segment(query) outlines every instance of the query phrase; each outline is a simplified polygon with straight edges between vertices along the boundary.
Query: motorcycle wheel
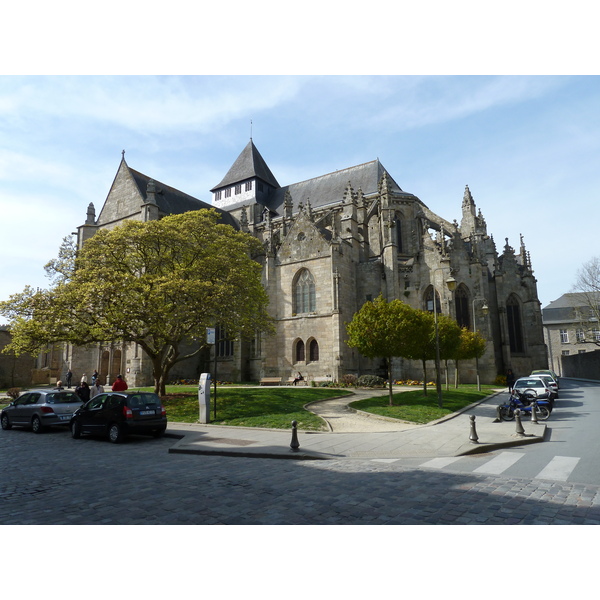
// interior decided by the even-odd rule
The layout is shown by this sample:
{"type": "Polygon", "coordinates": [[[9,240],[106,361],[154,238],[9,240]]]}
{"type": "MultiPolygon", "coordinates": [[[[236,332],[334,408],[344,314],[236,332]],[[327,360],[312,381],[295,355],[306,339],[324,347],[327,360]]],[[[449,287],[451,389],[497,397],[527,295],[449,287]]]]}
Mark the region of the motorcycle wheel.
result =
{"type": "Polygon", "coordinates": [[[545,406],[538,406],[537,417],[538,419],[545,420],[550,416],[550,410],[545,406]]]}
{"type": "Polygon", "coordinates": [[[515,416],[514,414],[514,410],[509,407],[505,406],[501,406],[500,408],[499,415],[501,420],[507,421],[511,421],[513,420],[515,416]]]}

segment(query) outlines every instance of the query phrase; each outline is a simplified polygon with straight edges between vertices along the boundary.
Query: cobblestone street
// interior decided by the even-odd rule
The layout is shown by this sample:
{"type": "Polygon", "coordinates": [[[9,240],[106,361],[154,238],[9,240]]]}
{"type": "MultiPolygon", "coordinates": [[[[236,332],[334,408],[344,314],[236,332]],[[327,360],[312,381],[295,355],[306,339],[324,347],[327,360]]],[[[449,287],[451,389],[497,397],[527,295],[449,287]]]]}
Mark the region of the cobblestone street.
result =
{"type": "Polygon", "coordinates": [[[168,454],[173,439],[133,438],[120,446],[98,439],[71,440],[69,433],[61,430],[35,435],[27,431],[12,430],[0,432],[1,465],[0,492],[3,524],[399,524],[596,524],[600,522],[597,487],[548,481],[436,472],[407,467],[398,462],[351,460],[304,461],[168,454]]]}

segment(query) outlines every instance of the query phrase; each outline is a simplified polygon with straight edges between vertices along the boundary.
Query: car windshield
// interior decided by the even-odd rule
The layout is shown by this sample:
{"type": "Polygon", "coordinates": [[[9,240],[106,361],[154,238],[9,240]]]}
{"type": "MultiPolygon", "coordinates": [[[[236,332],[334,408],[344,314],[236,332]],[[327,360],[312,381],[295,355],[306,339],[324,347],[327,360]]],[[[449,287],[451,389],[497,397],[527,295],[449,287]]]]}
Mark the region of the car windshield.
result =
{"type": "Polygon", "coordinates": [[[128,406],[132,408],[143,406],[150,406],[159,407],[161,404],[160,398],[156,394],[150,393],[136,393],[128,396],[128,406]]]}
{"type": "Polygon", "coordinates": [[[514,387],[519,388],[541,388],[545,387],[543,382],[539,379],[527,379],[525,380],[519,380],[516,382],[514,387]]]}
{"type": "Polygon", "coordinates": [[[81,402],[81,399],[73,392],[58,392],[47,394],[46,399],[47,404],[57,404],[68,403],[81,402]]]}

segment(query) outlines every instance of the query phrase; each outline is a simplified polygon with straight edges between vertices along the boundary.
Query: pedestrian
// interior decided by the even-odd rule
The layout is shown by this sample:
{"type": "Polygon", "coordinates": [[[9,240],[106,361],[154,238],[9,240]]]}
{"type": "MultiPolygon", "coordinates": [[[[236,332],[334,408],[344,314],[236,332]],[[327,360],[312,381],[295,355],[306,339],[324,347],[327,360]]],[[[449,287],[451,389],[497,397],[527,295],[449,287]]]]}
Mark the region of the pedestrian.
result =
{"type": "Polygon", "coordinates": [[[87,383],[87,375],[84,373],[81,378],[81,383],[87,383]]]}
{"type": "Polygon", "coordinates": [[[97,370],[94,370],[92,377],[92,384],[95,384],[98,378],[98,374],[97,370]]]}
{"type": "Polygon", "coordinates": [[[68,388],[71,388],[72,377],[73,375],[71,370],[69,368],[66,374],[66,383],[68,388]]]}
{"type": "Polygon", "coordinates": [[[93,384],[90,390],[90,399],[95,397],[97,395],[104,392],[104,388],[100,383],[97,377],[96,380],[93,384]]]}
{"type": "Polygon", "coordinates": [[[300,372],[298,372],[296,377],[294,379],[293,384],[294,386],[298,383],[297,382],[305,380],[304,379],[304,378],[300,372]]]}
{"type": "Polygon", "coordinates": [[[112,386],[112,391],[124,391],[128,389],[128,386],[121,375],[119,374],[116,379],[112,386]]]}
{"type": "Polygon", "coordinates": [[[513,393],[512,392],[516,378],[512,370],[508,368],[506,378],[506,382],[508,387],[509,393],[513,393]]]}
{"type": "Polygon", "coordinates": [[[58,380],[56,384],[56,391],[62,391],[64,389],[61,380],[58,380]]]}
{"type": "Polygon", "coordinates": [[[80,385],[76,388],[75,392],[84,403],[90,399],[90,387],[86,381],[82,381],[80,385]]]}

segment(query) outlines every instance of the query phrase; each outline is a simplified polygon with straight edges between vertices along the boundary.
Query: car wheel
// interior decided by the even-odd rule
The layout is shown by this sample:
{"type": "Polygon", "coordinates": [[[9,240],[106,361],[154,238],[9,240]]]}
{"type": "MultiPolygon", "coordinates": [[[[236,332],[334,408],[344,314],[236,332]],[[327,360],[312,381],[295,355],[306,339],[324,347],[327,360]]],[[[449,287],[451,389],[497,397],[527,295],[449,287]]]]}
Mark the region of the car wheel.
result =
{"type": "Polygon", "coordinates": [[[163,436],[166,430],[166,428],[160,428],[162,429],[157,430],[152,433],[153,437],[158,438],[159,438],[163,436]]]}
{"type": "Polygon", "coordinates": [[[4,414],[1,418],[1,426],[3,430],[8,430],[12,428],[12,426],[9,420],[8,415],[4,414]]]}
{"type": "Polygon", "coordinates": [[[42,424],[40,418],[36,415],[35,415],[32,420],[31,426],[34,433],[41,433],[43,429],[42,424]]]}
{"type": "Polygon", "coordinates": [[[120,443],[123,438],[123,433],[121,428],[118,423],[114,423],[109,426],[108,434],[109,440],[113,443],[120,443]]]}
{"type": "Polygon", "coordinates": [[[71,434],[73,439],[79,439],[81,436],[81,426],[79,422],[74,420],[71,424],[71,434]]]}

